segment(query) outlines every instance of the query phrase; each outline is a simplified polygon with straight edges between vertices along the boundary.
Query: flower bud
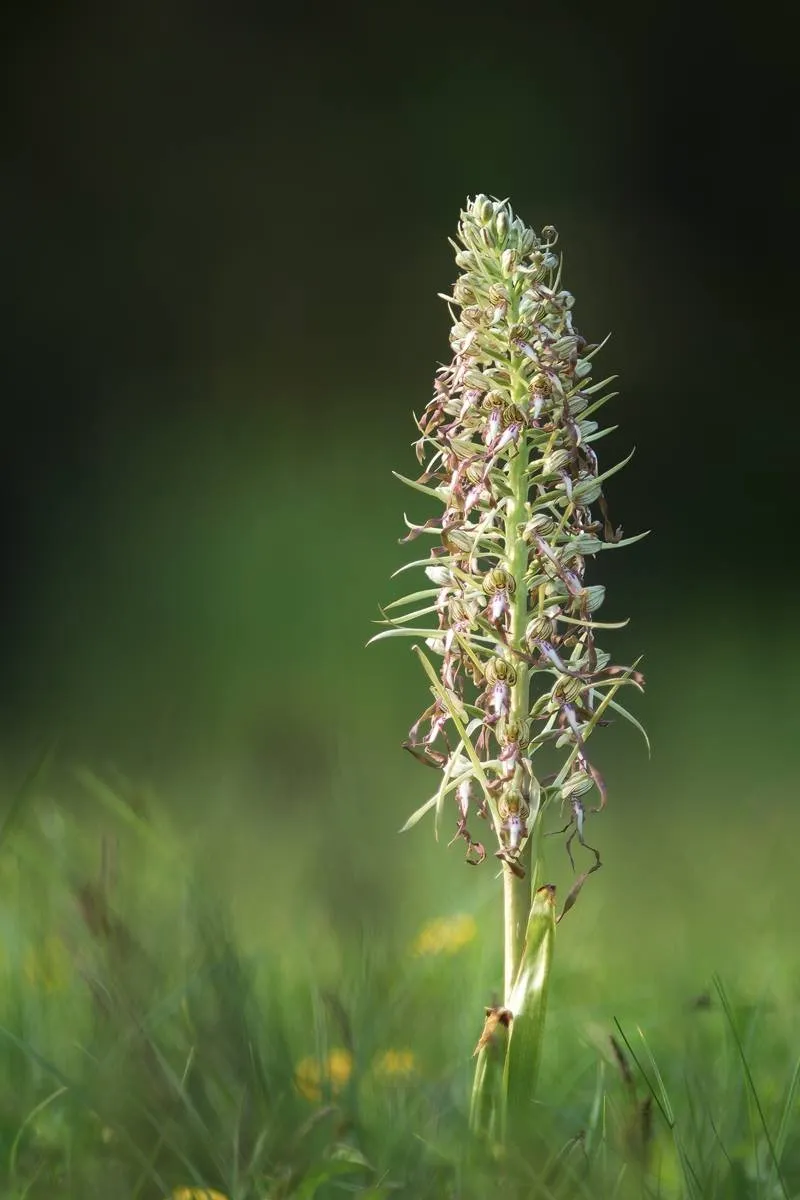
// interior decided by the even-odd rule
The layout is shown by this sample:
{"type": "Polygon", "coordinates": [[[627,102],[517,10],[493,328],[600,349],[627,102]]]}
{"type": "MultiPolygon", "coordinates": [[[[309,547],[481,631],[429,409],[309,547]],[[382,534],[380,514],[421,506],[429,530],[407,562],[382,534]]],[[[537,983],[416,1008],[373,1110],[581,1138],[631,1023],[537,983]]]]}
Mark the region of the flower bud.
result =
{"type": "Polygon", "coordinates": [[[582,609],[589,613],[596,611],[602,606],[605,598],[605,587],[602,585],[592,585],[582,590],[580,596],[573,599],[573,609],[580,610],[582,609]]]}
{"type": "Polygon", "coordinates": [[[565,359],[574,353],[578,349],[579,339],[577,335],[569,335],[561,338],[552,346],[552,352],[560,358],[565,359]]]}
{"type": "Polygon", "coordinates": [[[602,493],[602,486],[593,475],[581,480],[572,487],[572,497],[574,502],[583,507],[587,506],[598,500],[602,493]]]}
{"type": "Polygon", "coordinates": [[[569,463],[571,456],[571,452],[563,449],[558,449],[542,457],[541,462],[541,471],[544,476],[549,476],[558,475],[561,470],[569,463]]]}
{"type": "Polygon", "coordinates": [[[480,226],[488,225],[494,214],[494,207],[492,203],[485,195],[479,194],[475,199],[471,207],[471,214],[480,226]]]}
{"type": "Polygon", "coordinates": [[[512,220],[510,227],[509,244],[518,250],[523,257],[533,243],[529,238],[529,233],[532,237],[532,231],[528,231],[521,219],[517,217],[512,220]]]}
{"type": "Polygon", "coordinates": [[[437,585],[443,587],[455,583],[455,577],[452,571],[448,567],[435,565],[432,565],[425,568],[425,573],[428,578],[437,585]]]}
{"type": "Polygon", "coordinates": [[[532,230],[526,230],[520,236],[518,245],[519,251],[522,255],[528,255],[533,250],[537,243],[535,235],[532,230]]]}
{"type": "Polygon", "coordinates": [[[452,543],[454,547],[463,551],[472,552],[475,545],[475,535],[467,530],[461,529],[450,529],[447,534],[448,540],[452,543]]]}
{"type": "Polygon", "coordinates": [[[536,617],[528,623],[525,633],[525,639],[529,647],[533,647],[539,642],[543,641],[547,642],[551,642],[555,636],[556,632],[556,625],[555,621],[545,615],[541,615],[536,617]]]}
{"type": "Polygon", "coordinates": [[[518,264],[519,260],[517,252],[510,248],[503,251],[501,258],[501,268],[502,274],[506,277],[510,277],[513,273],[518,264]]]}
{"type": "Polygon", "coordinates": [[[569,556],[577,555],[582,556],[591,556],[596,554],[602,550],[604,543],[598,538],[593,535],[582,533],[571,539],[568,544],[569,556]]]}
{"type": "Polygon", "coordinates": [[[464,276],[460,276],[455,285],[453,293],[455,300],[460,304],[465,305],[474,304],[476,300],[475,293],[472,286],[464,276]]]}
{"type": "Polygon", "coordinates": [[[575,771],[563,783],[561,789],[561,795],[564,800],[575,798],[584,795],[594,787],[594,780],[583,771],[575,771]]]}
{"type": "Polygon", "coordinates": [[[527,523],[525,527],[525,533],[526,537],[531,538],[536,535],[547,538],[556,528],[556,521],[548,514],[543,512],[535,515],[527,523]]]}

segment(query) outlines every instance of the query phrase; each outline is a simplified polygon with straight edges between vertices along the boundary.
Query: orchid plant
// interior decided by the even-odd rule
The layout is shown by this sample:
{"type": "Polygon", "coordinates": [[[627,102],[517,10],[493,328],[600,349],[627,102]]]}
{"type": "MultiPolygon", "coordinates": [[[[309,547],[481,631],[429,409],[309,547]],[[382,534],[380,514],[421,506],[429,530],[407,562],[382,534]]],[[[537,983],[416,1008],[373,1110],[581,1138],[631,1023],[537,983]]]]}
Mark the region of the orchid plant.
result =
{"type": "Polygon", "coordinates": [[[461,213],[454,258],[460,273],[447,300],[452,317],[450,364],[437,370],[432,398],[418,421],[419,478],[397,477],[432,501],[438,511],[421,525],[406,519],[408,541],[433,537],[431,553],[399,569],[422,568],[429,584],[386,607],[377,638],[410,637],[430,685],[431,702],[411,728],[405,747],[441,775],[435,793],[406,821],[407,830],[433,809],[437,836],[448,804],[454,809],[455,838],[465,842],[467,862],[478,866],[492,853],[501,867],[504,901],[504,982],[502,1003],[488,1007],[478,1047],[472,1113],[474,1127],[498,1141],[527,1120],[540,1058],[548,981],[557,921],[572,907],[588,876],[601,866],[600,854],[586,839],[587,820],[606,806],[606,783],[587,752],[590,736],[616,714],[645,732],[618,697],[622,688],[644,686],[637,665],[617,666],[597,643],[598,632],[626,624],[597,620],[606,590],[587,579],[587,561],[646,535],[626,538],[610,519],[603,486],[631,458],[602,471],[594,445],[611,430],[599,426],[596,416],[612,395],[612,377],[592,382],[593,360],[601,345],[589,344],[574,327],[574,296],[562,287],[556,230],[547,226],[539,237],[515,215],[507,202],[477,195],[461,213]],[[542,838],[551,815],[560,812],[570,862],[576,841],[589,855],[556,917],[555,889],[542,881],[542,838]],[[556,774],[539,774],[536,755],[548,746],[560,755],[556,774]]]}

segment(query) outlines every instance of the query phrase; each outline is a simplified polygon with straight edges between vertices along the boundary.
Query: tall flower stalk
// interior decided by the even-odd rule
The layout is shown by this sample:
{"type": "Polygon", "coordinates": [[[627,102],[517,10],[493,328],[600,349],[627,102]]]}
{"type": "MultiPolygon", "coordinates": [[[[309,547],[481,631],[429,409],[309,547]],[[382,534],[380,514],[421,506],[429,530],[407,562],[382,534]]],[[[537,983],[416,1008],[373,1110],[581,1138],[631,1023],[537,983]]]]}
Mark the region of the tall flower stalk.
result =
{"type": "Polygon", "coordinates": [[[405,747],[441,774],[438,789],[407,821],[404,830],[434,809],[437,835],[447,804],[455,809],[455,838],[465,842],[467,862],[478,866],[491,850],[500,863],[504,901],[504,1002],[489,1009],[479,1047],[473,1108],[478,1126],[506,1129],[526,1107],[520,1096],[532,1094],[539,1055],[555,927],[554,888],[542,883],[542,839],[547,818],[560,810],[571,863],[576,841],[588,857],[564,903],[561,916],[572,906],[587,877],[601,865],[599,852],[586,841],[586,819],[606,806],[606,784],[589,757],[587,744],[594,730],[617,714],[642,728],[616,697],[622,686],[643,686],[636,666],[615,666],[596,640],[598,631],[622,626],[597,620],[605,588],[587,580],[587,559],[630,543],[611,522],[602,486],[627,460],[601,472],[594,444],[607,433],[594,418],[609,398],[612,378],[592,383],[593,358],[600,346],[588,344],[573,326],[574,297],[562,287],[556,230],[547,226],[539,237],[516,217],[507,203],[478,195],[461,214],[454,257],[460,273],[447,300],[453,319],[450,340],[454,359],[436,373],[433,397],[418,420],[417,458],[424,469],[418,479],[398,478],[433,501],[439,511],[420,525],[406,519],[408,541],[430,536],[436,541],[428,556],[400,568],[422,567],[430,585],[388,605],[378,637],[412,637],[433,698],[411,729],[405,747]],[[536,754],[548,746],[560,754],[560,768],[548,777],[537,773],[536,754]],[[487,1060],[502,1029],[503,1077],[487,1060]],[[498,1110],[487,1089],[500,1086],[498,1110]]]}

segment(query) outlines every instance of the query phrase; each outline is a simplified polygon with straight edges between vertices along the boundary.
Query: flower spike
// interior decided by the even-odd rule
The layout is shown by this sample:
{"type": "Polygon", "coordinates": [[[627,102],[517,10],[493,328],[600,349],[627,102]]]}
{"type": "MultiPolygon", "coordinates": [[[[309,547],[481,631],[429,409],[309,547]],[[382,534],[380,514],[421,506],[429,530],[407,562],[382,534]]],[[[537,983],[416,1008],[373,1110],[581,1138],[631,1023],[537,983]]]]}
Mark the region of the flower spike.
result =
{"type": "Polygon", "coordinates": [[[587,756],[588,737],[615,712],[638,724],[613,697],[622,685],[643,686],[636,669],[615,667],[596,642],[596,630],[614,626],[594,619],[606,596],[602,585],[587,582],[587,563],[602,551],[632,542],[612,521],[602,487],[631,458],[602,471],[594,445],[604,434],[593,417],[611,395],[606,390],[614,377],[592,384],[593,359],[605,343],[589,344],[574,325],[574,296],[562,287],[556,232],[550,225],[538,236],[515,216],[507,201],[477,195],[462,212],[454,248],[460,274],[445,299],[453,317],[450,339],[453,359],[437,371],[432,398],[418,419],[417,455],[423,469],[418,479],[398,478],[442,507],[420,525],[407,520],[406,542],[428,534],[439,540],[423,563],[433,587],[394,602],[382,636],[419,637],[432,658],[415,647],[433,684],[434,703],[411,728],[406,748],[450,778],[463,778],[457,789],[444,787],[433,804],[439,821],[444,793],[456,790],[455,835],[476,846],[467,830],[469,796],[476,816],[490,815],[498,845],[496,854],[515,875],[522,871],[522,849],[548,804],[570,812],[568,854],[574,837],[585,847],[584,820],[606,806],[606,784],[587,756]],[[550,788],[541,787],[532,765],[536,751],[553,742],[564,754],[564,768],[550,788]],[[595,790],[596,804],[585,805],[582,796],[595,790]]]}

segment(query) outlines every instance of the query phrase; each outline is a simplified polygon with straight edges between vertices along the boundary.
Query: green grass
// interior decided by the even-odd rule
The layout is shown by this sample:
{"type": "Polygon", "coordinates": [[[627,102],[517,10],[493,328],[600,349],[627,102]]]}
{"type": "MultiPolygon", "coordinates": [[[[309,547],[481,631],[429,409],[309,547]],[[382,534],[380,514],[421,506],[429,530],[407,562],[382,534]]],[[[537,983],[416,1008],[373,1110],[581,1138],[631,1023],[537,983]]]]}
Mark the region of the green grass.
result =
{"type": "MultiPolygon", "coordinates": [[[[650,930],[670,968],[656,977],[640,971],[637,945],[618,946],[607,964],[586,951],[599,929],[592,930],[590,888],[559,930],[539,1099],[525,1133],[500,1161],[467,1135],[472,1053],[501,963],[494,957],[496,908],[491,874],[449,896],[423,887],[412,897],[413,864],[405,865],[410,910],[338,923],[308,896],[308,864],[298,846],[296,883],[277,866],[287,850],[262,842],[259,880],[211,869],[213,854],[166,821],[154,795],[82,771],[73,776],[70,809],[53,801],[52,784],[34,776],[8,808],[0,854],[0,1176],[2,1197],[163,1198],[182,1188],[212,1188],[231,1200],[361,1197],[666,1197],[770,1200],[800,1195],[798,1023],[795,1008],[798,957],[787,934],[782,974],[769,982],[758,974],[758,939],[744,922],[734,980],[725,985],[694,957],[676,953],[668,932],[685,918],[679,893],[660,924],[650,908],[650,930]],[[460,946],[420,955],[412,951],[422,903],[431,918],[466,911],[460,946]]],[[[347,863],[332,855],[321,870],[347,871],[347,863]]],[[[753,886],[744,885],[740,899],[745,914],[753,886]]]]}

